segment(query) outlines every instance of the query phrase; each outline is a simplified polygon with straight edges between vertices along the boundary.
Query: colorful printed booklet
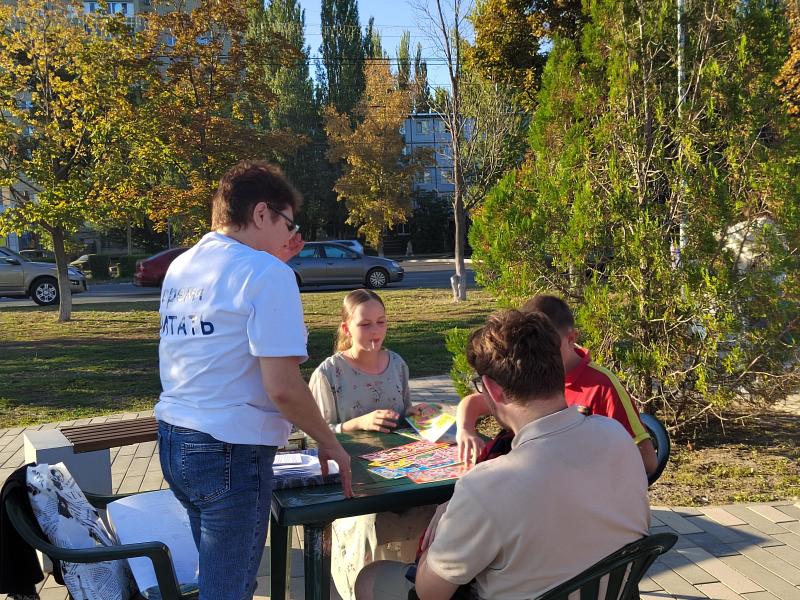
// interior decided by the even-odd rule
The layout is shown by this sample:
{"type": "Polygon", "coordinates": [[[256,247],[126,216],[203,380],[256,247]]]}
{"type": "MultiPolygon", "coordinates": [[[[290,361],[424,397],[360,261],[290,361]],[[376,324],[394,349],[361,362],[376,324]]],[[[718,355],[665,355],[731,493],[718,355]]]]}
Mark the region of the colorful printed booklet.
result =
{"type": "Polygon", "coordinates": [[[422,439],[432,442],[442,441],[455,442],[456,436],[456,420],[454,416],[442,411],[440,406],[433,404],[423,405],[423,409],[419,414],[406,417],[406,420],[422,439]]]}
{"type": "Polygon", "coordinates": [[[459,461],[456,446],[440,442],[428,442],[424,440],[361,456],[370,462],[369,471],[385,479],[395,479],[407,477],[418,483],[424,483],[447,480],[459,477],[462,472],[463,466],[459,461]]]}

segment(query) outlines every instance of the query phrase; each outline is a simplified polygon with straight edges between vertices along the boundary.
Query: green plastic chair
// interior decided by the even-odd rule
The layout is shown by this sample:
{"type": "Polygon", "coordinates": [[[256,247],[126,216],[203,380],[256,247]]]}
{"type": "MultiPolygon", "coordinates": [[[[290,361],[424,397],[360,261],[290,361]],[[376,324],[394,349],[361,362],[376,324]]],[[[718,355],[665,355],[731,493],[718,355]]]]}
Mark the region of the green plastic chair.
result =
{"type": "Polygon", "coordinates": [[[600,586],[602,578],[609,576],[604,600],[639,600],[638,583],[658,556],[666,552],[676,543],[678,536],[671,533],[661,533],[645,537],[622,548],[573,578],[540,596],[535,600],[567,600],[571,593],[578,592],[580,600],[600,600],[600,586]]]}
{"type": "MultiPolygon", "coordinates": [[[[148,557],[153,564],[158,584],[158,590],[162,600],[187,600],[197,598],[196,588],[189,592],[181,593],[175,574],[170,552],[166,544],[157,541],[142,543],[84,549],[65,549],[53,545],[38,533],[39,527],[32,520],[23,508],[28,502],[23,489],[7,495],[5,502],[5,508],[10,521],[21,537],[31,546],[49,557],[63,562],[80,563],[90,563],[141,557],[148,557]]],[[[105,508],[107,504],[128,495],[104,496],[85,494],[90,503],[97,508],[105,508]]]]}

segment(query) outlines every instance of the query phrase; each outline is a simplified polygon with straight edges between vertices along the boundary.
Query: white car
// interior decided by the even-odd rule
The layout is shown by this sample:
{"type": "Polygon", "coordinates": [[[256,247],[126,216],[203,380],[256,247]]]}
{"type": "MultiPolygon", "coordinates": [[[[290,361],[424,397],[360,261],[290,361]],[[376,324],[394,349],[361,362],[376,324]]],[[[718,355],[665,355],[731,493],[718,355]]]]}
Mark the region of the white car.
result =
{"type": "MultiPolygon", "coordinates": [[[[0,296],[19,297],[29,297],[38,304],[44,306],[57,304],[59,300],[58,278],[56,265],[52,263],[34,262],[5,247],[0,247],[0,296]]],[[[71,265],[68,269],[71,293],[79,293],[87,290],[86,280],[83,274],[71,265]]]]}

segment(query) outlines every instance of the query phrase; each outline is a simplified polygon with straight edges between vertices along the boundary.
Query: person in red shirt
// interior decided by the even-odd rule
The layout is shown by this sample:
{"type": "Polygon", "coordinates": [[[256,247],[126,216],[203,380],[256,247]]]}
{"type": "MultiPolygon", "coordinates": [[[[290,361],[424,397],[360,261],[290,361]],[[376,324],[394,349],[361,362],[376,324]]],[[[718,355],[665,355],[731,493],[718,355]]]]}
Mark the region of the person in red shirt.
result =
{"type": "MultiPolygon", "coordinates": [[[[657,467],[656,453],[649,434],[641,423],[638,410],[619,380],[611,371],[593,362],[588,351],[576,344],[577,336],[572,313],[568,305],[560,298],[548,295],[537,295],[522,307],[522,312],[541,312],[547,316],[561,337],[561,352],[565,373],[565,398],[568,405],[582,407],[584,411],[613,418],[624,426],[638,447],[647,475],[651,474],[657,467]]],[[[490,414],[483,394],[472,394],[462,399],[457,410],[457,439],[460,458],[469,466],[503,453],[505,447],[510,448],[511,432],[502,432],[488,448],[474,428],[478,417],[490,414]]]]}

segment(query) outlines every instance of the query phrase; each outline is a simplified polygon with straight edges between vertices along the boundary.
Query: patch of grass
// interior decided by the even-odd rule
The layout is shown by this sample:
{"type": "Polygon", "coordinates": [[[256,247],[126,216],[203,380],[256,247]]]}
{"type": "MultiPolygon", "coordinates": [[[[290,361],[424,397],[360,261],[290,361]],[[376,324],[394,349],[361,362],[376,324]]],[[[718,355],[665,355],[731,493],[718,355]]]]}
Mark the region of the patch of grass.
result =
{"type": "MultiPolygon", "coordinates": [[[[158,304],[152,302],[75,305],[72,322],[59,324],[52,308],[8,308],[0,314],[0,428],[55,421],[71,420],[108,413],[149,409],[154,405],[160,392],[158,365],[158,304]]],[[[477,327],[496,306],[488,294],[472,290],[468,301],[454,304],[447,290],[389,290],[381,292],[390,322],[386,345],[406,359],[412,377],[444,374],[450,369],[450,356],[444,345],[444,332],[453,327],[477,327]]],[[[309,359],[301,368],[307,379],[319,363],[331,354],[344,292],[318,292],[302,294],[309,335],[309,359]]]]}

